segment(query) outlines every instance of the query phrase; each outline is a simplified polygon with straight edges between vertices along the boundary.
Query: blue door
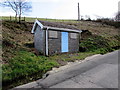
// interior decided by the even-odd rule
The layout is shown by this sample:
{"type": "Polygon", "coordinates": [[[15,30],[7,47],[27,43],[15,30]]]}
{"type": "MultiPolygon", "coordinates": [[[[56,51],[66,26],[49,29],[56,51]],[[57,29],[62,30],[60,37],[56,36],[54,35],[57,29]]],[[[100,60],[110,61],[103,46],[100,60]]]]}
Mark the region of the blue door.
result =
{"type": "Polygon", "coordinates": [[[68,32],[62,32],[61,35],[61,52],[68,52],[68,32]]]}

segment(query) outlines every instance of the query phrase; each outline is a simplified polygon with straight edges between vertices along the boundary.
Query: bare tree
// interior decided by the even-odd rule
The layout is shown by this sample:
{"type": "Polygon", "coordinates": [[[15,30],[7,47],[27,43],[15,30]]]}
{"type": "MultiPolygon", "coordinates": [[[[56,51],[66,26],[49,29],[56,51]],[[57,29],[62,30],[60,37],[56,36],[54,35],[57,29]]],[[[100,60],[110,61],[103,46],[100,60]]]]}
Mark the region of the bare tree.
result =
{"type": "Polygon", "coordinates": [[[12,9],[15,13],[15,18],[17,21],[18,9],[17,2],[13,0],[11,1],[12,0],[7,0],[1,3],[0,4],[0,5],[4,7],[8,7],[12,8],[12,9]]]}
{"type": "Polygon", "coordinates": [[[28,2],[25,0],[18,0],[18,9],[19,21],[19,23],[21,19],[21,15],[27,12],[31,11],[32,6],[31,6],[30,2],[28,2]]]}
{"type": "Polygon", "coordinates": [[[31,11],[32,8],[31,3],[25,0],[7,0],[3,2],[0,4],[4,7],[8,7],[12,9],[15,13],[15,15],[16,21],[18,16],[19,16],[19,23],[21,20],[21,15],[24,13],[31,11]]]}

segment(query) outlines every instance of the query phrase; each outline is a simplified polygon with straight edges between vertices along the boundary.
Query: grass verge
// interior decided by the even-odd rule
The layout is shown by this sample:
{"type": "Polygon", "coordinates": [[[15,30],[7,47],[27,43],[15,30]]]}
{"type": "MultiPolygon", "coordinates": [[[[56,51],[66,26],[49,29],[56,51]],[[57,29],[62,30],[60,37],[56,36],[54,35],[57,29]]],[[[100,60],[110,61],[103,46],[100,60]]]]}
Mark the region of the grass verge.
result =
{"type": "Polygon", "coordinates": [[[4,64],[2,68],[3,70],[2,76],[3,80],[3,89],[13,88],[13,87],[26,83],[36,80],[41,78],[43,74],[44,74],[48,71],[52,69],[54,67],[58,67],[62,65],[65,65],[68,61],[72,61],[84,59],[86,57],[94,54],[96,53],[90,52],[82,52],[80,53],[68,54],[54,55],[49,57],[41,56],[37,56],[34,54],[30,52],[26,51],[19,51],[14,58],[12,58],[10,62],[8,63],[10,64],[4,64]]]}
{"type": "Polygon", "coordinates": [[[25,51],[21,51],[17,53],[15,57],[10,60],[9,64],[7,64],[3,65],[2,70],[3,68],[3,86],[8,86],[10,88],[14,87],[14,84],[10,84],[13,83],[17,82],[16,85],[18,82],[18,86],[21,82],[22,85],[23,83],[23,81],[21,80],[26,79],[25,83],[24,81],[25,84],[26,82],[35,80],[41,78],[44,73],[49,70],[53,67],[60,65],[56,62],[56,61],[48,59],[47,57],[43,56],[36,56],[35,54],[25,51]]]}

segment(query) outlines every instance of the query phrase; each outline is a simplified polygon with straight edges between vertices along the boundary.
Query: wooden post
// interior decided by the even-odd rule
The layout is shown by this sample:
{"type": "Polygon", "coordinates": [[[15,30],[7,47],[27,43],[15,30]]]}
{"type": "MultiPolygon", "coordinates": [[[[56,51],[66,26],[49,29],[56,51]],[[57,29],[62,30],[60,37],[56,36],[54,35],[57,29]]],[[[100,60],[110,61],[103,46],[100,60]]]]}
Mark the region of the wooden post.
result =
{"type": "Polygon", "coordinates": [[[80,21],[80,14],[79,3],[78,4],[78,21],[80,21]]]}
{"type": "Polygon", "coordinates": [[[10,17],[10,22],[11,20],[11,15],[10,17]]]}
{"type": "Polygon", "coordinates": [[[25,15],[24,17],[24,22],[25,20],[25,15]]]}
{"type": "Polygon", "coordinates": [[[17,14],[14,18],[17,23],[17,14]]]}

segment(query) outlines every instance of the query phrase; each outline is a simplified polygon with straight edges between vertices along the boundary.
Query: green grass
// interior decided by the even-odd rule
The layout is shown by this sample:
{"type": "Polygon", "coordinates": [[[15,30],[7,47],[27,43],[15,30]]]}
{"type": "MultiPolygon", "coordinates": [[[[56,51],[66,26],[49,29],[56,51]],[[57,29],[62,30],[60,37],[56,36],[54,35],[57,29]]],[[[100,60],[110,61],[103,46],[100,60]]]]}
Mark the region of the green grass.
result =
{"type": "Polygon", "coordinates": [[[58,55],[50,56],[49,58],[56,61],[59,60],[60,60],[67,62],[65,61],[70,62],[72,61],[73,62],[76,60],[82,60],[88,56],[95,54],[94,52],[78,52],[80,53],[67,54],[58,55]]]}
{"type": "Polygon", "coordinates": [[[3,65],[3,79],[4,81],[9,80],[14,80],[16,78],[23,76],[27,76],[33,73],[35,73],[39,71],[42,71],[44,73],[49,69],[53,67],[58,65],[56,61],[52,60],[48,60],[47,57],[43,56],[37,56],[32,53],[24,51],[21,51],[18,53],[17,54],[14,58],[10,59],[12,60],[8,63],[10,64],[7,64],[3,65]]]}
{"type": "Polygon", "coordinates": [[[18,52],[14,58],[12,58],[10,62],[8,63],[10,64],[4,64],[3,67],[3,80],[5,81],[10,80],[14,80],[16,78],[23,76],[27,76],[33,73],[35,73],[39,71],[43,71],[43,73],[44,73],[53,67],[56,67],[60,65],[58,64],[57,60],[66,61],[73,61],[83,59],[88,56],[95,54],[96,53],[88,52],[79,53],[69,54],[55,55],[47,57],[45,56],[37,56],[34,54],[30,52],[25,51],[21,51],[19,52],[18,52]]]}
{"type": "Polygon", "coordinates": [[[100,36],[95,35],[97,36],[92,36],[83,40],[81,40],[80,47],[85,48],[87,52],[88,51],[93,51],[100,48],[104,48],[105,46],[105,48],[109,46],[108,42],[110,41],[100,36]]]}
{"type": "MultiPolygon", "coordinates": [[[[72,20],[68,19],[55,19],[43,18],[39,18],[29,17],[25,17],[25,21],[28,22],[34,22],[35,20],[36,19],[45,21],[56,22],[75,22],[75,23],[79,21],[74,20],[70,19],[72,20]]],[[[1,16],[3,17],[0,17],[1,20],[10,20],[10,17],[6,16],[1,16]]],[[[15,19],[16,18],[12,16],[11,19],[12,20],[14,21],[15,19]]],[[[22,17],[21,20],[24,20],[24,17],[22,17]]]]}
{"type": "MultiPolygon", "coordinates": [[[[2,83],[2,64],[0,64],[0,83],[1,81],[2,83]]],[[[0,88],[1,86],[1,82],[0,84],[0,88]]],[[[0,61],[0,63],[1,63],[1,62],[0,61]]]]}
{"type": "MultiPolygon", "coordinates": [[[[114,51],[115,47],[119,47],[120,43],[119,45],[119,40],[115,39],[113,39],[111,40],[101,36],[95,35],[91,35],[90,37],[86,38],[85,37],[82,41],[81,39],[80,46],[80,47],[84,49],[85,51],[90,52],[90,51],[102,54],[104,54],[108,52],[114,51]]],[[[119,39],[118,37],[120,36],[115,36],[119,39]]]]}
{"type": "Polygon", "coordinates": [[[36,78],[38,79],[41,78],[44,73],[49,70],[53,67],[55,67],[59,65],[56,61],[48,59],[47,57],[43,56],[37,56],[34,54],[30,52],[24,51],[19,51],[14,58],[12,58],[8,64],[4,64],[2,68],[3,70],[3,86],[6,83],[14,81],[17,82],[16,80],[27,79],[29,81],[31,81],[35,79],[36,78]],[[38,75],[37,77],[31,77],[33,76],[35,75],[32,75],[37,73],[38,75]]]}
{"type": "Polygon", "coordinates": [[[95,54],[96,53],[90,52],[77,53],[71,54],[67,54],[55,55],[47,57],[43,56],[37,56],[34,54],[30,52],[26,51],[19,51],[14,58],[12,58],[8,64],[4,64],[2,67],[3,71],[2,75],[3,81],[3,87],[5,88],[7,85],[9,89],[10,88],[11,88],[24,83],[28,83],[28,82],[36,80],[41,78],[43,74],[50,70],[54,67],[59,67],[64,62],[79,60],[83,59],[88,56],[95,54]],[[58,60],[62,61],[62,63],[59,63],[58,60]],[[26,81],[22,80],[25,79],[26,81]],[[9,84],[10,82],[10,86],[9,84]]]}
{"type": "Polygon", "coordinates": [[[65,54],[49,56],[50,57],[42,56],[37,56],[34,54],[30,52],[26,51],[19,51],[14,58],[12,58],[8,64],[4,64],[2,67],[3,71],[2,75],[3,77],[2,76],[3,84],[3,88],[12,88],[19,85],[30,82],[31,81],[37,80],[41,78],[43,74],[44,74],[48,71],[52,69],[54,67],[58,67],[62,65],[64,64],[62,63],[73,62],[76,60],[82,60],[89,56],[96,54],[102,53],[106,54],[104,53],[110,52],[106,50],[108,49],[103,48],[101,49],[96,50],[93,52],[94,51],[86,52],[82,52],[70,54],[65,54]],[[59,61],[61,62],[58,62],[59,61]]]}

